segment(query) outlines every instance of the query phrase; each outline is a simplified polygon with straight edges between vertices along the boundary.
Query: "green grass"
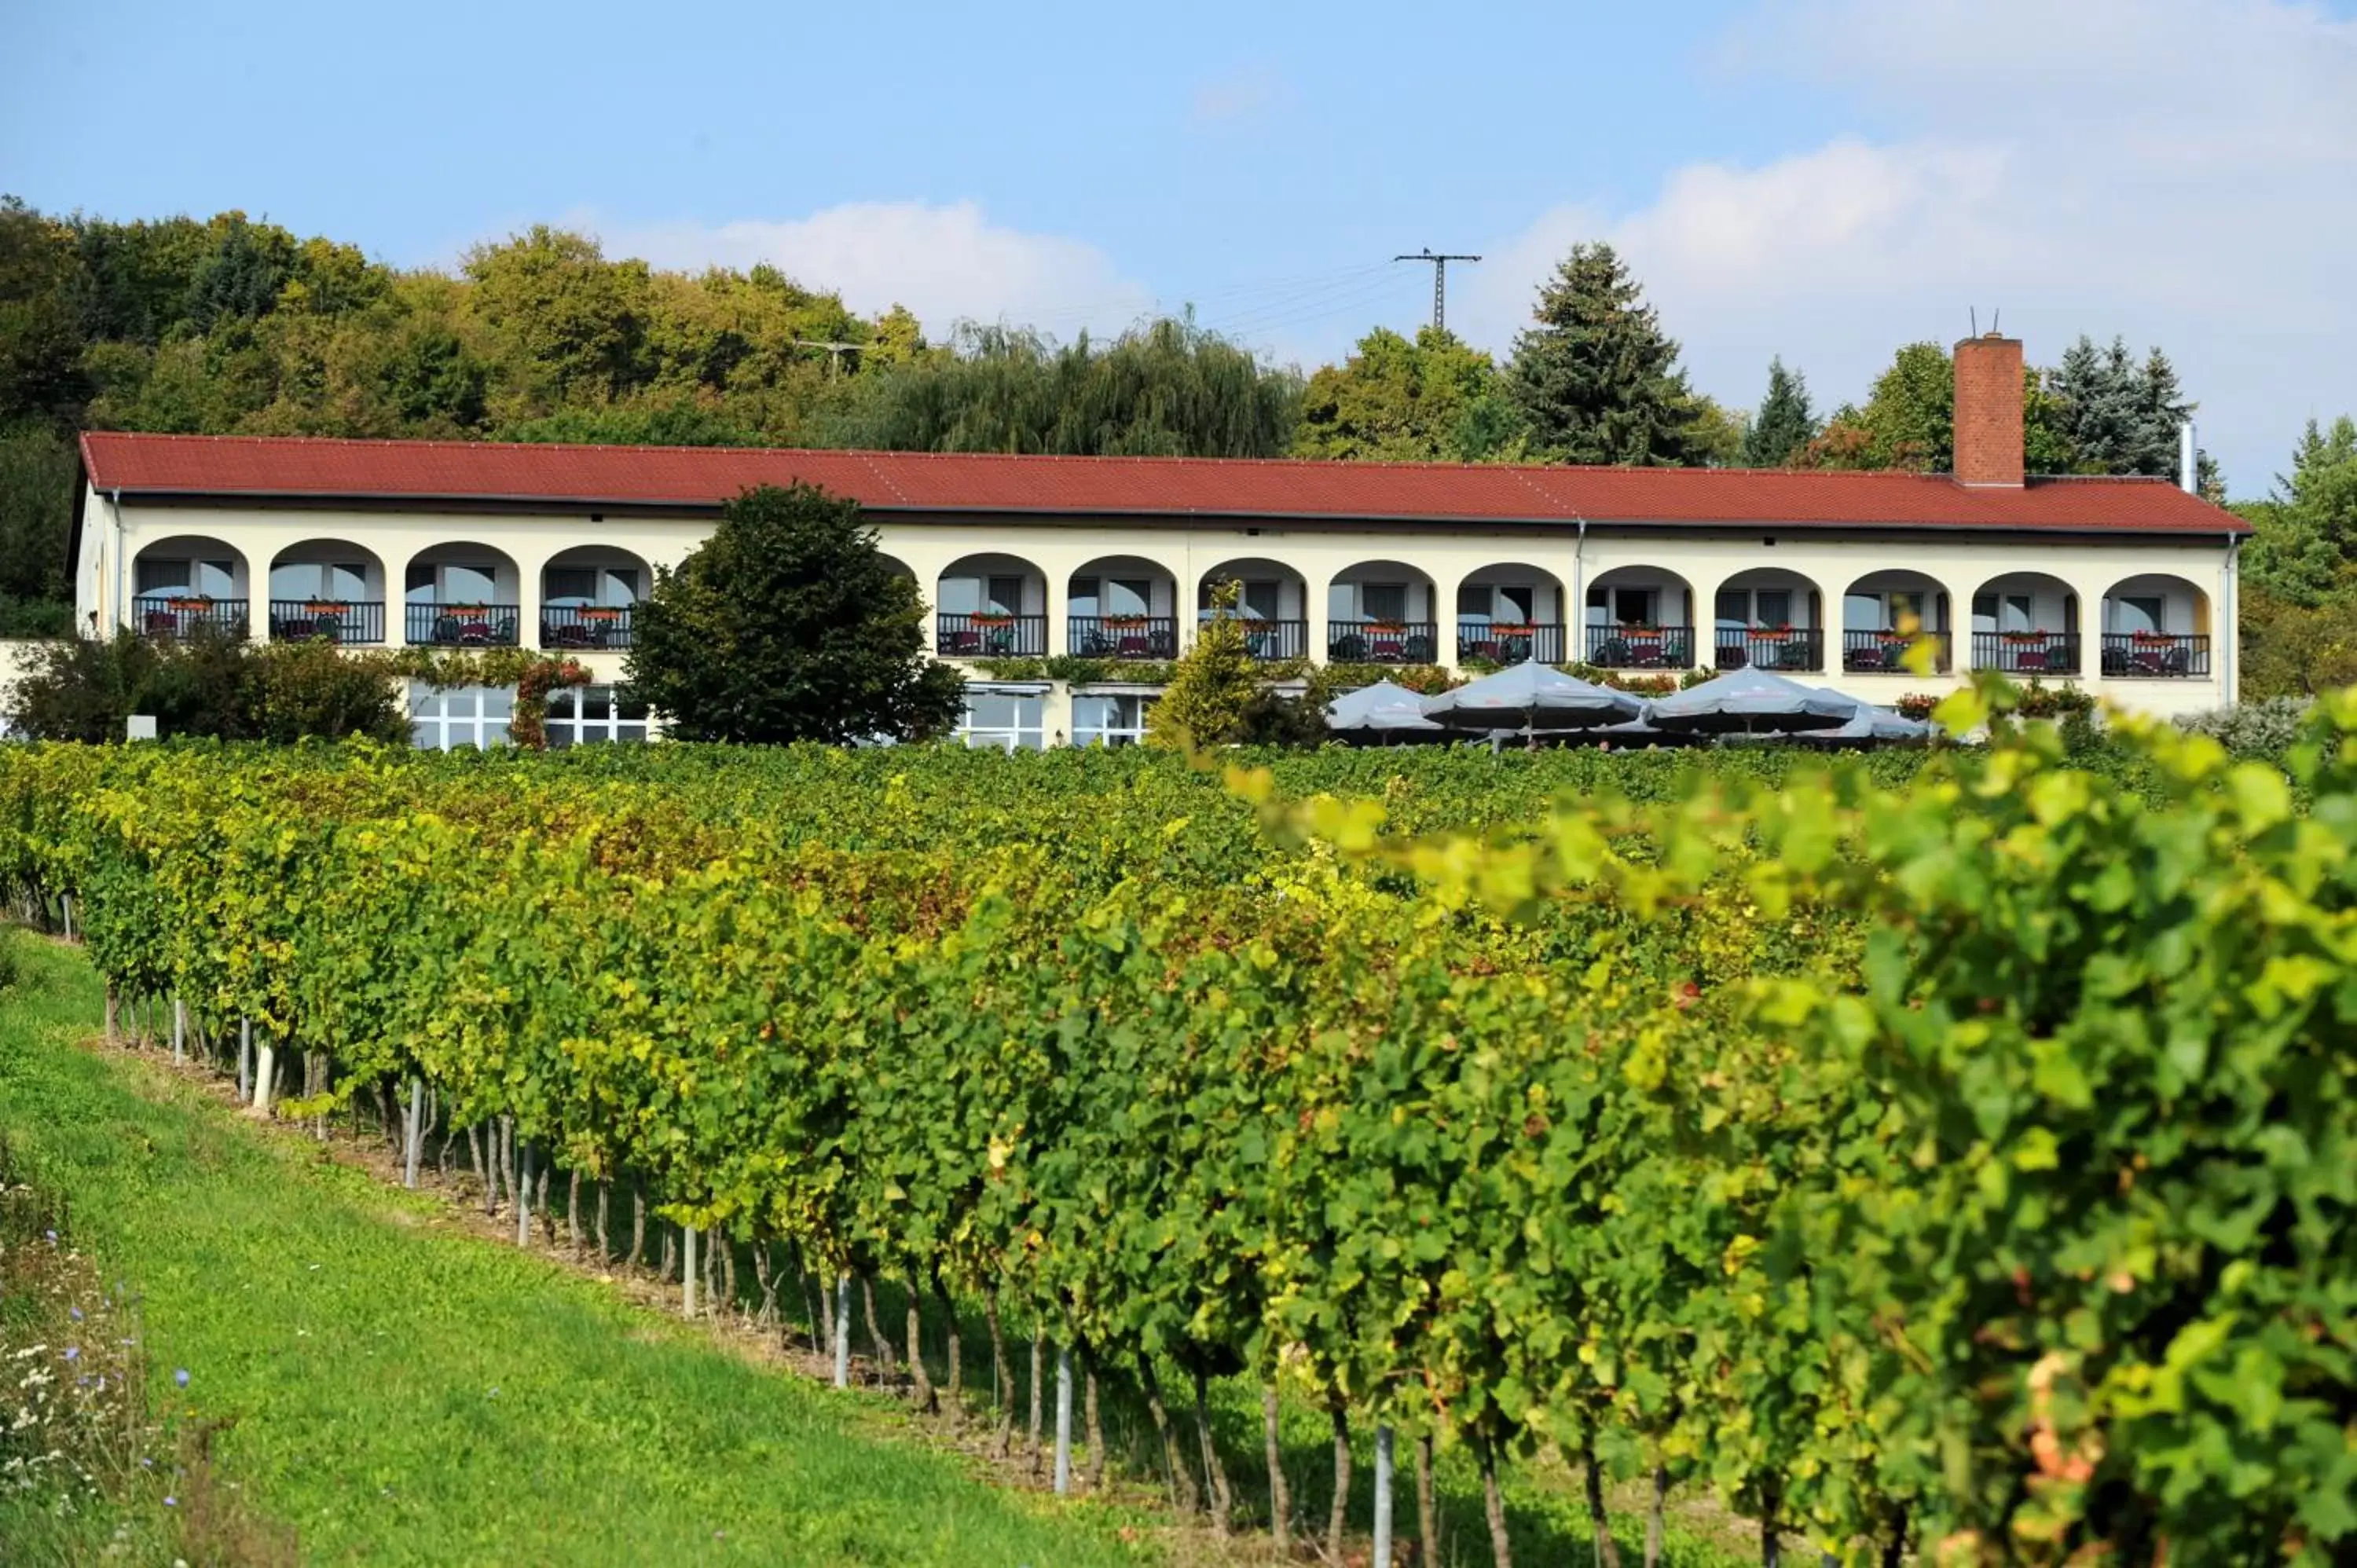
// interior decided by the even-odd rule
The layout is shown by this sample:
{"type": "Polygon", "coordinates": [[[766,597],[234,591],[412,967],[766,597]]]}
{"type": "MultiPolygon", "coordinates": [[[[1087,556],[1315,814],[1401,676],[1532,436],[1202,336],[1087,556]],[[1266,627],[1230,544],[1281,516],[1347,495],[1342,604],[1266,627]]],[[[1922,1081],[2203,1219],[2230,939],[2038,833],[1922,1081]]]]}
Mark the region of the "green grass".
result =
{"type": "MultiPolygon", "coordinates": [[[[78,953],[3,929],[23,972],[0,1003],[0,1125],[35,1181],[69,1201],[75,1240],[140,1299],[153,1396],[175,1424],[232,1417],[215,1451],[220,1472],[254,1509],[296,1532],[304,1561],[362,1563],[922,1563],[1065,1565],[1141,1562],[1155,1549],[1119,1539],[1138,1516],[993,1487],[955,1456],[892,1433],[877,1402],[752,1367],[590,1281],[442,1226],[439,1202],[387,1189],[291,1142],[261,1134],[204,1092],[139,1062],[79,1048],[100,1015],[100,987],[78,953]]],[[[0,1562],[34,1562],[35,1541],[0,1536],[0,1562]]],[[[151,1519],[153,1499],[127,1499],[126,1510],[151,1519]]]]}

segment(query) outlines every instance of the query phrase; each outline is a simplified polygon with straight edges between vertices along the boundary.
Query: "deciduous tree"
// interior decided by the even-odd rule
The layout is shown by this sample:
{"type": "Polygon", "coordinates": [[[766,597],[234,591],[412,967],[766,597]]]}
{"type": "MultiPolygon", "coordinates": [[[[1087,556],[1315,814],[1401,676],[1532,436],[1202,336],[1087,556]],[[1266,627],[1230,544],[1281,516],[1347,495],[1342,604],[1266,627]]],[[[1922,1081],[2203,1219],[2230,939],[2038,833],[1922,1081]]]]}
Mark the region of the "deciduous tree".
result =
{"type": "Polygon", "coordinates": [[[922,602],[916,585],[882,555],[856,503],[809,486],[751,489],[727,504],[715,531],[676,570],[660,571],[651,595],[638,607],[628,679],[682,738],[758,743],[924,738],[949,729],[963,707],[963,682],[956,671],[926,657],[922,602]]]}

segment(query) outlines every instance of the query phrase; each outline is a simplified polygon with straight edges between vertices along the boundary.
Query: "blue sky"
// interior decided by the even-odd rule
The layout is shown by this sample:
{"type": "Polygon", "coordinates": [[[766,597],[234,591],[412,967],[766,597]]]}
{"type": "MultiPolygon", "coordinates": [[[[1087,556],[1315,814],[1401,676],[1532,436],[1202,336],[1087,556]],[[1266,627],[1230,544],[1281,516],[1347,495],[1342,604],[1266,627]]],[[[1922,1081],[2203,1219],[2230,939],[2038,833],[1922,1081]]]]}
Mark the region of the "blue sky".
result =
{"type": "Polygon", "coordinates": [[[1452,326],[1502,352],[1551,261],[1577,239],[1611,238],[1631,255],[1705,390],[1740,405],[1754,401],[1770,352],[1803,368],[1823,403],[1855,395],[1899,342],[1961,336],[1969,306],[1997,307],[2041,360],[2082,330],[2170,349],[2239,494],[2261,491],[2306,417],[2357,408],[2357,295],[2342,281],[2357,235],[2357,0],[1794,0],[1788,4],[1189,5],[544,6],[426,4],[397,8],[8,0],[13,86],[0,100],[0,186],[44,208],[130,216],[239,208],[405,264],[450,264],[468,245],[537,220],[567,221],[668,265],[770,259],[869,309],[905,300],[939,330],[961,317],[1036,322],[1064,335],[1184,305],[1280,359],[1318,362],[1376,323],[1411,328],[1429,308],[1429,273],[1385,259],[1428,243],[1488,258],[1452,275],[1452,326]]]}

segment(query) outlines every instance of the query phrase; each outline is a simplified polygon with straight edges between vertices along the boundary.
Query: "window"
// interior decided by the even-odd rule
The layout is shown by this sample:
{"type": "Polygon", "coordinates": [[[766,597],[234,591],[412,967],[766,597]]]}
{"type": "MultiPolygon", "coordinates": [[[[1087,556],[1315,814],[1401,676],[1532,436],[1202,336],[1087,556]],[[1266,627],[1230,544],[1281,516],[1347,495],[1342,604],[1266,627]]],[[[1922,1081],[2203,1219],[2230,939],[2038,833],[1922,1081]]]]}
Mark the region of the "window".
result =
{"type": "Polygon", "coordinates": [[[1406,585],[1366,583],[1357,585],[1361,614],[1358,618],[1376,622],[1404,622],[1407,618],[1408,591],[1406,585]]]}
{"type": "Polygon", "coordinates": [[[1044,698],[1038,695],[970,691],[957,734],[969,748],[995,747],[1004,750],[1039,750],[1044,747],[1044,698]]]}
{"type": "Polygon", "coordinates": [[[1095,618],[1101,614],[1099,607],[1099,579],[1095,577],[1075,577],[1071,582],[1067,614],[1078,618],[1095,618]]]}
{"type": "Polygon", "coordinates": [[[189,594],[219,598],[235,597],[235,563],[226,560],[192,560],[185,558],[150,558],[142,556],[135,564],[136,594],[140,596],[174,594],[189,594]]]}
{"type": "Polygon", "coordinates": [[[2166,606],[2164,598],[2158,596],[2124,596],[2112,600],[2113,631],[2123,634],[2159,634],[2165,629],[2166,606]]]}
{"type": "Polygon", "coordinates": [[[1280,583],[1275,580],[1260,579],[1244,581],[1242,601],[1243,607],[1266,619],[1281,619],[1280,611],[1282,594],[1280,583]]]}
{"type": "Polygon", "coordinates": [[[549,693],[544,730],[549,749],[560,749],[578,745],[621,742],[643,742],[649,738],[648,707],[626,687],[592,685],[577,688],[559,688],[549,693]]]}
{"type": "Polygon", "coordinates": [[[594,603],[597,596],[598,575],[595,569],[580,567],[550,567],[544,575],[544,598],[552,605],[577,606],[594,603]]]}
{"type": "Polygon", "coordinates": [[[411,603],[461,605],[488,604],[498,602],[497,570],[488,564],[451,564],[412,563],[405,571],[406,599],[411,603]]]}
{"type": "Polygon", "coordinates": [[[1072,580],[1069,614],[1079,618],[1107,617],[1145,617],[1150,615],[1153,596],[1151,581],[1137,579],[1101,579],[1094,577],[1077,577],[1072,580]]]}
{"type": "Polygon", "coordinates": [[[1073,695],[1073,744],[1083,746],[1101,743],[1110,747],[1136,744],[1144,737],[1146,716],[1155,700],[1152,696],[1135,694],[1073,695]]]}
{"type": "Polygon", "coordinates": [[[1791,589],[1722,589],[1716,597],[1717,620],[1722,628],[1739,629],[1792,626],[1793,596],[1791,589]]]}
{"type": "Polygon", "coordinates": [[[1023,577],[994,575],[987,579],[987,607],[992,614],[1013,616],[1023,614],[1023,577]]]}
{"type": "Polygon", "coordinates": [[[2040,629],[2035,624],[2033,596],[2029,593],[1977,594],[1973,600],[1973,629],[1977,633],[2019,632],[2040,629]]]}
{"type": "Polygon", "coordinates": [[[359,563],[287,563],[273,566],[270,576],[270,596],[274,600],[356,603],[367,599],[367,568],[359,563]]]}
{"type": "Polygon", "coordinates": [[[470,746],[479,748],[507,744],[515,694],[513,687],[467,687],[440,689],[423,682],[412,682],[410,696],[413,746],[422,749],[449,750],[470,746]]]}
{"type": "Polygon", "coordinates": [[[1492,585],[1485,584],[1461,584],[1458,591],[1457,615],[1461,618],[1491,618],[1494,591],[1492,585]]]}
{"type": "Polygon", "coordinates": [[[1650,587],[1590,588],[1587,607],[1588,624],[1592,626],[1620,625],[1646,627],[1659,625],[1656,616],[1657,589],[1650,587]]]}

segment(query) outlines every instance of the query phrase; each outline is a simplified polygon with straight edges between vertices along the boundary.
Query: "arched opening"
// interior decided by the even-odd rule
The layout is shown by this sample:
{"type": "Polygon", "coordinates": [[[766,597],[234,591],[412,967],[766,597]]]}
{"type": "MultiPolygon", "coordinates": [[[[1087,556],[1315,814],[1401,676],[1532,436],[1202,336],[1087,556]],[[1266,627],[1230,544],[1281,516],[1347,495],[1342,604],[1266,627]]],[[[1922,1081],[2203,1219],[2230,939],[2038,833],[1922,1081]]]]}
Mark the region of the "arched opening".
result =
{"type": "Polygon", "coordinates": [[[1409,664],[1434,664],[1439,657],[1437,593],[1430,577],[1414,567],[1393,560],[1357,563],[1336,575],[1329,585],[1327,658],[1332,661],[1409,664]]]}
{"type": "Polygon", "coordinates": [[[1715,599],[1714,663],[1722,671],[1749,667],[1781,672],[1813,672],[1825,670],[1824,596],[1813,583],[1796,573],[1780,568],[1760,568],[1738,574],[1721,584],[1715,599]]]}
{"type": "Polygon", "coordinates": [[[1935,671],[1943,674],[1952,669],[1953,626],[1950,596],[1935,580],[1919,572],[1898,570],[1871,573],[1853,582],[1843,598],[1842,669],[1850,673],[1909,673],[1906,656],[1917,639],[1931,639],[1935,671]]]}
{"type": "Polygon", "coordinates": [[[1695,591],[1683,576],[1664,568],[1633,564],[1602,572],[1587,583],[1578,657],[1589,663],[1615,670],[1658,670],[1692,668],[1696,657],[1695,591]]]}
{"type": "Polygon", "coordinates": [[[2008,675],[2076,677],[2083,671],[2079,599],[2075,592],[2059,578],[2038,573],[2010,573],[1988,579],[1975,593],[1972,607],[1972,668],[1995,670],[2008,675]]]}
{"type": "Polygon", "coordinates": [[[250,572],[242,553],[220,540],[203,536],[174,536],[147,544],[135,556],[131,628],[145,637],[185,636],[201,627],[238,639],[247,635],[250,625],[250,572]]]}
{"type": "Polygon", "coordinates": [[[652,585],[652,572],[646,561],[632,553],[603,545],[574,547],[554,555],[542,570],[541,648],[552,650],[615,650],[631,647],[636,607],[652,585]]]}
{"type": "Polygon", "coordinates": [[[1169,660],[1178,656],[1179,635],[1177,578],[1167,568],[1141,557],[1119,555],[1095,558],[1074,572],[1067,584],[1068,650],[1080,657],[1169,660]]]}
{"type": "Polygon", "coordinates": [[[282,550],[272,563],[269,576],[268,625],[273,639],[317,638],[343,644],[377,644],[386,640],[386,585],[383,564],[372,551],[345,540],[304,541],[282,550]]]}
{"type": "Polygon", "coordinates": [[[410,558],[404,575],[404,621],[406,640],[413,645],[452,647],[515,646],[520,644],[521,575],[514,560],[494,547],[465,541],[436,544],[410,558]]]}
{"type": "Polygon", "coordinates": [[[1473,660],[1507,664],[1532,659],[1552,664],[1566,660],[1564,614],[1566,596],[1561,582],[1548,571],[1521,564],[1506,563],[1482,566],[1458,584],[1456,609],[1456,648],[1458,663],[1473,660]]]}
{"type": "Polygon", "coordinates": [[[1308,653],[1306,580],[1291,567],[1264,558],[1238,558],[1221,563],[1200,575],[1197,585],[1196,619],[1199,624],[1217,613],[1212,603],[1213,591],[1222,585],[1233,582],[1238,587],[1238,602],[1233,613],[1247,622],[1250,650],[1255,658],[1273,660],[1300,659],[1308,653]]]}
{"type": "Polygon", "coordinates": [[[1038,568],[1019,557],[997,553],[977,553],[954,562],[940,575],[936,596],[936,649],[944,657],[1043,657],[1047,652],[1047,582],[1038,568]]]}
{"type": "Polygon", "coordinates": [[[2107,590],[2102,603],[2101,671],[2105,677],[2207,679],[2212,673],[2212,619],[2209,596],[2194,583],[2175,575],[2147,574],[2126,578],[2107,590]]]}

